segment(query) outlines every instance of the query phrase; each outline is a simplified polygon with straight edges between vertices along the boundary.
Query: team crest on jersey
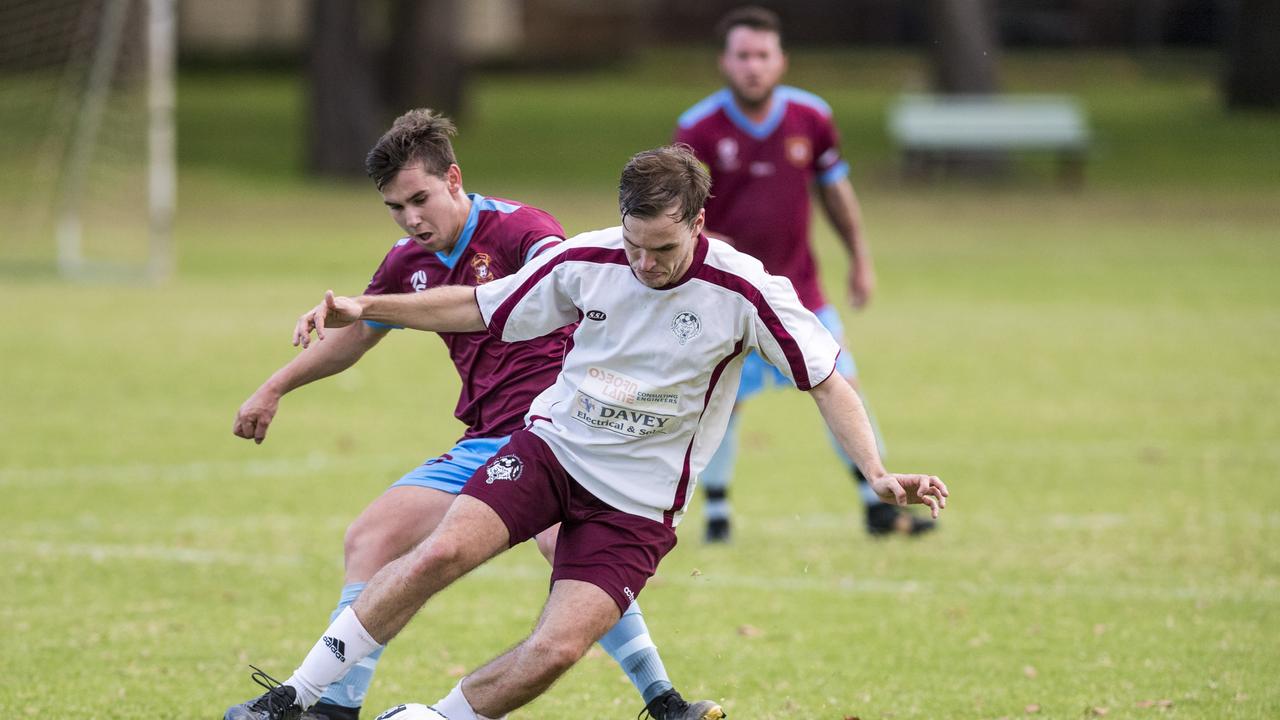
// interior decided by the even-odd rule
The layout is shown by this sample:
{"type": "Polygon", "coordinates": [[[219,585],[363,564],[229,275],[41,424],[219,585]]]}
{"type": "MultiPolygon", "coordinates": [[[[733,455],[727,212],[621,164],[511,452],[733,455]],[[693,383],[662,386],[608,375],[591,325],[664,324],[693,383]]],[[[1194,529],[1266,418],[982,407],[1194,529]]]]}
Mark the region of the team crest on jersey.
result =
{"type": "Polygon", "coordinates": [[[491,257],[485,253],[476,253],[471,260],[471,265],[475,273],[476,284],[484,284],[496,278],[490,268],[491,257]]]}
{"type": "Polygon", "coordinates": [[[486,470],[487,479],[486,483],[491,484],[498,480],[515,481],[521,475],[523,468],[522,461],[514,455],[504,455],[491,460],[486,470]]]}
{"type": "Polygon", "coordinates": [[[738,150],[739,150],[737,141],[731,137],[723,137],[717,142],[716,147],[718,162],[721,169],[725,171],[731,171],[735,170],[739,167],[738,150]]]}
{"type": "Polygon", "coordinates": [[[676,336],[680,344],[683,345],[700,335],[702,329],[702,325],[699,317],[694,313],[690,311],[682,311],[674,316],[671,326],[671,330],[676,336]]]}
{"type": "Polygon", "coordinates": [[[411,275],[410,282],[415,292],[423,292],[427,287],[427,275],[425,270],[417,270],[411,275]]]}
{"type": "Polygon", "coordinates": [[[792,136],[785,139],[785,148],[787,159],[795,166],[799,168],[805,168],[810,164],[812,157],[812,146],[809,138],[802,136],[792,136]]]}

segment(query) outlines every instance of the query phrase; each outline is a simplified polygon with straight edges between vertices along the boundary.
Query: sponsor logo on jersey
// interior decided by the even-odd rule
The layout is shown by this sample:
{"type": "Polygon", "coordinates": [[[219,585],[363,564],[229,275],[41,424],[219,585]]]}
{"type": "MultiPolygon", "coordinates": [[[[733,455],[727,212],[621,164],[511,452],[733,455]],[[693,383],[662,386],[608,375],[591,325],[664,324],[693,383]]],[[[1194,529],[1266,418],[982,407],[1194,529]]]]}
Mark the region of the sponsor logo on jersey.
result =
{"type": "Polygon", "coordinates": [[[766,177],[774,174],[776,169],[773,163],[765,161],[755,161],[750,163],[749,170],[750,175],[754,177],[766,177]]]}
{"type": "Polygon", "coordinates": [[[672,321],[671,329],[682,346],[702,333],[702,325],[698,316],[694,313],[690,311],[684,311],[676,314],[672,321]]]}
{"type": "Polygon", "coordinates": [[[492,484],[497,480],[516,481],[523,471],[522,461],[516,455],[503,455],[490,461],[486,470],[486,484],[492,484]]]}
{"type": "Polygon", "coordinates": [[[676,416],[650,412],[604,402],[578,391],[573,412],[573,418],[590,427],[609,431],[620,435],[639,438],[653,435],[670,433],[677,424],[676,416]]]}
{"type": "Polygon", "coordinates": [[[723,137],[717,142],[716,149],[718,164],[721,170],[726,171],[732,171],[737,169],[740,165],[738,157],[738,143],[733,137],[723,137]]]}
{"type": "Polygon", "coordinates": [[[794,136],[785,138],[785,153],[789,162],[796,167],[802,169],[808,166],[812,157],[812,146],[809,138],[802,136],[794,136]]]}
{"type": "Polygon", "coordinates": [[[602,321],[606,319],[607,315],[603,311],[597,310],[591,310],[586,313],[586,318],[595,321],[602,321]]]}
{"type": "Polygon", "coordinates": [[[675,408],[679,403],[679,394],[670,392],[663,392],[625,374],[604,368],[592,366],[588,368],[582,387],[583,391],[592,397],[601,398],[608,402],[614,402],[644,410],[659,412],[675,408]]]}
{"type": "Polygon", "coordinates": [[[345,643],[340,639],[325,635],[322,639],[324,643],[330,650],[335,657],[341,662],[345,662],[345,643]]]}
{"type": "Polygon", "coordinates": [[[475,279],[477,284],[483,284],[493,280],[495,277],[490,268],[491,257],[485,253],[476,253],[471,260],[471,265],[475,273],[475,279]]]}

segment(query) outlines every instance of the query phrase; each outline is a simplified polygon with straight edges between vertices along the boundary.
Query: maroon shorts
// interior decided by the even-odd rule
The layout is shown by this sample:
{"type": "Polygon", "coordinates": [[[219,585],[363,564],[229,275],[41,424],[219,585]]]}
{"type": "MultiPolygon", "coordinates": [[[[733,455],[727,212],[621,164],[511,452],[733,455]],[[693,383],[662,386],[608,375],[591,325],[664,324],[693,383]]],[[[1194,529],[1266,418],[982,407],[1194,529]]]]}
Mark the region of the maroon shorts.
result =
{"type": "Polygon", "coordinates": [[[625,612],[657,568],[660,560],[676,545],[675,531],[664,524],[615,509],[586,491],[564,470],[544,441],[525,429],[512,434],[508,443],[470,478],[461,492],[485,503],[497,513],[509,530],[511,546],[529,539],[557,522],[561,523],[553,565],[552,580],[570,579],[591,583],[603,589],[625,612]]]}

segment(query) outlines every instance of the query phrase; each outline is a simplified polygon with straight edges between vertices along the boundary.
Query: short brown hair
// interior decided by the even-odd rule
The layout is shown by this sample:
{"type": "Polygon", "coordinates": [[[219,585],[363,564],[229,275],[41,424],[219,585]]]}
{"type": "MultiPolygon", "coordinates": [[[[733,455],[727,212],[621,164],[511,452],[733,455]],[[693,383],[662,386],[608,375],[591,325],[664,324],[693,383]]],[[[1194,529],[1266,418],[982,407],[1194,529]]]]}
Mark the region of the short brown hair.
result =
{"type": "Polygon", "coordinates": [[[421,162],[426,172],[438,176],[444,175],[450,166],[457,163],[450,139],[457,131],[450,119],[427,108],[419,108],[408,111],[395,120],[392,127],[378,140],[366,156],[365,164],[366,172],[380,191],[399,171],[412,163],[421,162]]]}
{"type": "Polygon", "coordinates": [[[691,225],[698,216],[709,196],[711,178],[687,144],[678,143],[635,154],[623,169],[619,185],[619,207],[623,218],[630,216],[650,220],[664,213],[673,220],[691,225]]]}
{"type": "Polygon", "coordinates": [[[728,36],[732,30],[738,27],[747,27],[760,31],[770,31],[776,33],[781,40],[782,26],[779,16],[771,10],[758,6],[743,6],[730,11],[716,24],[716,34],[722,46],[727,43],[728,36]]]}

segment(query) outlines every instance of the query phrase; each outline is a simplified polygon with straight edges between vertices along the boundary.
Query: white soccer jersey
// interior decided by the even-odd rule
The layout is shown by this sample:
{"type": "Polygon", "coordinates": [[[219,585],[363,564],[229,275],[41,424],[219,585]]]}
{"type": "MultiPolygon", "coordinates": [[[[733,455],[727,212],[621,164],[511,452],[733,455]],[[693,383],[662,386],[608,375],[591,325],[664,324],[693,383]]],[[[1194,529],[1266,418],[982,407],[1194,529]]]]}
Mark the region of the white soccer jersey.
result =
{"type": "Polygon", "coordinates": [[[767,274],[758,261],[717,240],[699,237],[691,266],[679,284],[663,289],[649,288],[634,277],[625,255],[621,226],[576,236],[511,275],[477,287],[476,298],[490,333],[506,342],[535,338],[567,325],[580,321],[557,381],[534,399],[527,420],[532,431],[545,441],[567,472],[588,491],[614,508],[675,526],[694,491],[695,480],[719,446],[731,415],[745,355],[753,348],[805,391],[832,375],[840,347],[815,316],[803,307],[787,279],[767,274]]]}

